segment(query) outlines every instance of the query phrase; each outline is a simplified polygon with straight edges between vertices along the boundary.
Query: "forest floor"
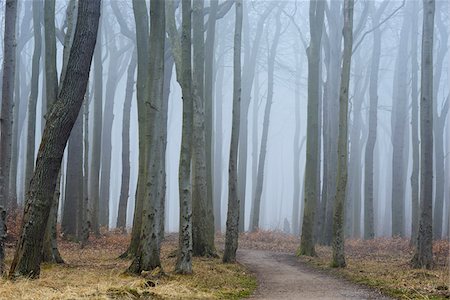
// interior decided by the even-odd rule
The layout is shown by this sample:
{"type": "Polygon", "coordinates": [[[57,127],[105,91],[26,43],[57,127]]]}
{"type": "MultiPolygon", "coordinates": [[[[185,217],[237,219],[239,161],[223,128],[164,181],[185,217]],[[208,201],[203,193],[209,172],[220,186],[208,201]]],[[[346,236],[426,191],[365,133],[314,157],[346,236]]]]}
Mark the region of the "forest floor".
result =
{"type": "Polygon", "coordinates": [[[346,251],[347,267],[343,269],[335,269],[330,267],[331,255],[331,247],[316,246],[317,257],[295,257],[300,242],[298,238],[278,232],[259,231],[254,233],[247,233],[240,236],[239,247],[244,250],[239,252],[242,263],[258,273],[261,284],[255,295],[255,299],[277,299],[275,289],[285,293],[288,285],[291,291],[306,291],[311,297],[305,295],[304,299],[314,299],[313,295],[320,295],[325,290],[326,292],[335,291],[335,300],[340,295],[345,298],[372,299],[380,299],[380,296],[372,298],[379,291],[388,296],[399,299],[450,299],[449,241],[436,241],[433,246],[435,265],[434,270],[412,269],[409,264],[413,251],[408,239],[394,238],[378,238],[371,241],[351,240],[346,240],[346,251]],[[359,285],[361,296],[357,295],[351,287],[356,285],[347,286],[349,281],[359,285]],[[288,275],[292,274],[309,273],[304,279],[300,274],[295,280],[288,275]],[[360,286],[372,287],[372,292],[360,286]],[[316,281],[319,286],[310,287],[316,281]],[[263,252],[251,251],[247,250],[263,250],[263,252]],[[306,286],[299,286],[304,282],[306,286]],[[330,275],[336,279],[330,279],[330,275]]]}
{"type": "MultiPolygon", "coordinates": [[[[58,245],[62,256],[66,263],[62,265],[52,265],[46,264],[42,266],[40,279],[35,280],[19,279],[15,281],[0,279],[0,299],[15,299],[19,300],[44,299],[209,299],[239,299],[251,295],[257,286],[256,278],[240,264],[222,264],[221,259],[210,259],[194,258],[193,263],[194,274],[190,275],[178,275],[173,273],[176,258],[172,255],[177,247],[178,239],[177,235],[171,234],[167,236],[161,250],[162,264],[166,275],[158,278],[152,274],[148,274],[142,277],[123,274],[130,264],[132,260],[117,259],[127,248],[130,236],[115,232],[104,233],[99,239],[91,238],[90,243],[82,250],[78,243],[60,240],[58,245]]],[[[7,250],[6,266],[9,267],[13,254],[13,243],[9,243],[7,250]]]]}

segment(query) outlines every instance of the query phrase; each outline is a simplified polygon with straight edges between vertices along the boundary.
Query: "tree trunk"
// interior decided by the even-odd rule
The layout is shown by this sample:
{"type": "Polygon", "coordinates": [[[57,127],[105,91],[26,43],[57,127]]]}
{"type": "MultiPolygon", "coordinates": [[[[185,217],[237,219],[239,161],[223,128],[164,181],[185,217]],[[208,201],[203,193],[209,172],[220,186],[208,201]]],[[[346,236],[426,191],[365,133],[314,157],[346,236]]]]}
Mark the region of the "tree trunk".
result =
{"type": "Polygon", "coordinates": [[[412,10],[411,43],[411,107],[412,105],[411,114],[412,114],[411,121],[412,158],[412,171],[410,179],[411,185],[411,206],[412,213],[411,236],[411,244],[416,245],[419,219],[419,181],[420,148],[419,133],[419,108],[418,75],[419,70],[418,59],[418,13],[419,9],[417,0],[412,3],[412,10]]]}
{"type": "Polygon", "coordinates": [[[207,162],[206,149],[205,107],[204,94],[204,70],[205,64],[204,33],[203,0],[197,0],[193,2],[193,80],[194,86],[193,121],[192,182],[192,221],[193,255],[198,256],[215,256],[214,237],[214,218],[212,208],[212,199],[208,197],[207,177],[208,177],[207,170],[210,166],[207,162]]]}
{"type": "Polygon", "coordinates": [[[422,51],[421,84],[420,119],[421,160],[420,169],[420,214],[417,244],[412,262],[412,266],[416,268],[431,268],[433,264],[432,241],[432,227],[433,171],[433,52],[434,30],[435,0],[423,0],[423,7],[422,51]]]}
{"type": "Polygon", "coordinates": [[[36,120],[36,110],[39,87],[39,81],[41,50],[42,45],[41,32],[41,24],[42,4],[41,0],[37,0],[32,2],[33,8],[33,17],[34,39],[34,49],[32,61],[31,90],[28,105],[28,114],[27,137],[26,157],[25,180],[25,186],[24,190],[27,194],[31,178],[33,174],[35,162],[35,142],[36,120]]]}
{"type": "Polygon", "coordinates": [[[129,193],[130,173],[130,118],[131,106],[134,89],[134,80],[136,69],[137,52],[134,49],[127,71],[127,81],[125,95],[125,99],[123,107],[122,137],[122,164],[121,187],[118,209],[118,213],[116,227],[125,231],[126,225],[126,217],[129,193]]]}
{"type": "Polygon", "coordinates": [[[241,53],[243,9],[242,4],[242,0],[236,0],[235,4],[236,8],[236,17],[234,39],[233,74],[233,100],[232,123],[229,163],[228,174],[229,172],[228,187],[228,206],[226,227],[225,246],[223,261],[225,263],[232,263],[236,261],[236,252],[238,247],[239,221],[240,200],[238,196],[238,192],[237,163],[240,120],[241,98],[241,53]]]}
{"type": "Polygon", "coordinates": [[[251,98],[251,94],[255,73],[260,46],[262,35],[265,25],[267,19],[276,4],[276,1],[267,6],[265,10],[259,19],[257,24],[255,36],[252,46],[251,51],[248,51],[249,56],[245,55],[242,73],[242,90],[241,97],[240,130],[238,158],[238,190],[240,202],[239,231],[244,232],[245,216],[245,211],[247,168],[248,146],[248,115],[251,98]]]}
{"type": "Polygon", "coordinates": [[[318,179],[317,166],[320,153],[318,152],[319,126],[318,120],[319,110],[319,98],[320,96],[319,89],[320,54],[325,4],[325,1],[321,0],[310,1],[310,7],[309,11],[310,19],[310,31],[311,41],[307,50],[308,64],[308,97],[307,120],[307,141],[305,174],[306,178],[305,180],[304,213],[300,246],[298,251],[299,255],[315,256],[314,237],[314,231],[316,204],[319,193],[318,179]]]}
{"type": "Polygon", "coordinates": [[[224,67],[217,64],[218,72],[216,79],[215,104],[215,146],[216,150],[214,156],[214,178],[215,182],[214,187],[215,191],[214,202],[214,211],[215,231],[222,231],[222,208],[223,172],[223,158],[222,160],[223,152],[223,106],[222,108],[223,96],[224,67]]]}
{"type": "Polygon", "coordinates": [[[94,100],[93,109],[93,121],[92,154],[90,172],[90,185],[89,189],[91,205],[91,224],[94,234],[98,236],[100,234],[99,219],[100,173],[102,130],[102,121],[103,115],[102,111],[103,103],[103,77],[102,48],[101,19],[100,22],[98,32],[96,48],[94,53],[93,64],[94,62],[93,71],[94,91],[93,102],[94,100]]]}
{"type": "Polygon", "coordinates": [[[377,137],[378,103],[378,82],[381,51],[381,41],[382,31],[378,28],[376,28],[380,22],[381,15],[385,10],[387,2],[383,2],[375,13],[373,6],[372,7],[372,25],[375,29],[373,35],[373,44],[370,73],[369,96],[369,131],[365,150],[364,185],[364,239],[372,239],[375,237],[374,222],[374,151],[377,137]]]}
{"type": "Polygon", "coordinates": [[[270,50],[268,58],[268,83],[267,102],[265,108],[263,123],[263,128],[260,149],[255,194],[255,198],[253,202],[254,206],[251,222],[250,231],[256,231],[259,227],[260,211],[264,177],[268,139],[270,116],[272,103],[273,99],[274,73],[276,53],[279,41],[281,29],[280,16],[282,10],[278,10],[276,17],[276,27],[273,41],[270,50]]]}
{"type": "Polygon", "coordinates": [[[137,75],[136,90],[137,102],[138,124],[139,154],[138,179],[135,200],[135,205],[130,245],[125,253],[120,257],[134,257],[138,250],[141,235],[142,221],[142,213],[145,194],[145,183],[147,180],[147,167],[148,155],[147,146],[148,130],[147,121],[148,117],[145,112],[145,104],[147,91],[148,57],[148,50],[149,20],[146,3],[145,1],[133,0],[133,9],[136,29],[137,63],[137,75]]]}
{"type": "Polygon", "coordinates": [[[179,171],[179,192],[180,210],[179,233],[179,246],[177,260],[175,268],[177,273],[186,274],[192,273],[192,205],[191,184],[190,180],[191,176],[192,140],[192,134],[193,126],[192,122],[193,112],[193,99],[192,76],[191,53],[191,16],[192,4],[191,0],[182,0],[182,23],[180,67],[176,69],[181,71],[180,78],[180,84],[182,89],[183,107],[182,134],[179,171]]]}
{"type": "MultiPolygon", "coordinates": [[[[213,177],[214,171],[214,157],[213,152],[214,148],[213,143],[213,91],[215,83],[214,80],[214,65],[215,43],[216,22],[218,6],[218,0],[211,0],[210,5],[211,9],[209,14],[207,26],[207,32],[205,42],[205,81],[204,92],[205,112],[206,144],[206,156],[207,190],[207,200],[212,214],[213,222],[216,216],[214,212],[216,202],[214,193],[215,187],[215,182],[213,177]]],[[[212,234],[214,239],[215,224],[213,224],[212,234]]]]}
{"type": "Polygon", "coordinates": [[[340,103],[339,117],[338,160],[338,171],[334,209],[333,224],[333,241],[332,246],[333,254],[331,266],[336,267],[346,267],[344,249],[345,238],[344,233],[344,211],[346,195],[347,181],[348,173],[347,169],[348,135],[348,112],[349,90],[351,61],[353,46],[353,14],[354,0],[344,0],[344,27],[343,32],[344,44],[342,66],[339,104],[340,103]]]}
{"type": "Polygon", "coordinates": [[[410,30],[410,18],[405,15],[400,34],[399,49],[396,60],[396,65],[394,75],[393,108],[391,115],[392,137],[393,152],[392,163],[392,236],[404,236],[405,222],[405,203],[406,181],[406,174],[405,165],[407,162],[405,158],[405,141],[408,112],[408,80],[407,76],[408,70],[408,56],[404,54],[406,50],[404,46],[408,45],[408,41],[410,30]]]}
{"type": "MultiPolygon", "coordinates": [[[[0,204],[4,209],[8,203],[9,191],[11,154],[12,140],[11,142],[12,130],[12,114],[14,89],[15,69],[16,45],[16,28],[17,4],[17,0],[7,0],[5,7],[5,20],[4,45],[3,62],[2,99],[0,121],[1,128],[0,135],[0,204]]],[[[0,257],[0,271],[2,271],[3,257],[0,257]]],[[[0,223],[0,229],[3,229],[3,225],[0,223]]],[[[3,245],[0,245],[1,251],[3,251],[3,245]]],[[[6,210],[1,212],[2,216],[6,210]]],[[[0,239],[4,238],[0,235],[0,239]]]]}
{"type": "Polygon", "coordinates": [[[31,277],[38,277],[40,273],[40,264],[42,256],[42,242],[45,228],[53,200],[56,183],[65,147],[83,101],[88,80],[90,67],[96,41],[100,8],[100,1],[82,0],[79,3],[79,10],[73,45],[68,64],[66,76],[56,102],[49,114],[39,150],[34,173],[27,196],[23,219],[22,230],[10,271],[10,277],[24,276],[31,277]]]}
{"type": "Polygon", "coordinates": [[[0,275],[2,276],[4,273],[5,266],[4,262],[5,258],[5,241],[7,236],[6,217],[6,211],[1,205],[0,207],[0,275]]]}
{"type": "Polygon", "coordinates": [[[149,96],[146,98],[149,104],[146,108],[146,114],[149,120],[149,124],[150,142],[147,148],[152,150],[149,154],[148,176],[146,184],[145,199],[143,204],[141,238],[140,245],[131,265],[128,270],[133,273],[139,274],[143,271],[150,271],[161,266],[160,255],[160,236],[159,227],[161,223],[160,220],[164,211],[159,200],[161,191],[160,186],[164,182],[162,177],[166,175],[161,169],[162,161],[165,161],[165,153],[160,145],[162,140],[161,133],[163,114],[164,66],[165,21],[165,4],[164,0],[158,0],[150,2],[150,40],[156,42],[150,44],[149,51],[149,69],[147,81],[149,96]]]}

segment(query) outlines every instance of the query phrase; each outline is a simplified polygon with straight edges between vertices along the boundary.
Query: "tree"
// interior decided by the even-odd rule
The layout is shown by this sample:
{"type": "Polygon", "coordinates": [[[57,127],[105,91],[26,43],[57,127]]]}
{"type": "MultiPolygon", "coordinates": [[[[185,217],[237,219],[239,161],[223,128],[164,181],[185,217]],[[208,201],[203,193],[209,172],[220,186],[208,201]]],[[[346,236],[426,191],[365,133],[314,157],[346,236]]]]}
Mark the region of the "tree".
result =
{"type": "Polygon", "coordinates": [[[318,179],[318,167],[319,153],[318,149],[319,129],[318,117],[319,115],[319,87],[320,53],[323,25],[325,5],[325,1],[321,0],[315,0],[310,2],[309,14],[310,20],[310,33],[311,39],[310,44],[307,50],[308,64],[308,97],[307,120],[307,132],[305,178],[304,213],[300,246],[298,251],[299,255],[315,256],[314,239],[314,231],[316,204],[319,193],[318,179]]]}
{"type": "Polygon", "coordinates": [[[41,24],[42,4],[42,0],[37,0],[32,2],[33,10],[33,22],[34,42],[34,46],[32,62],[31,89],[28,104],[27,142],[26,155],[25,185],[25,190],[27,193],[35,163],[35,142],[36,120],[36,115],[37,101],[39,89],[39,85],[40,63],[42,43],[41,32],[41,24]]]}
{"type": "Polygon", "coordinates": [[[161,266],[160,257],[160,236],[159,227],[161,223],[159,218],[162,218],[163,209],[159,200],[160,185],[163,183],[162,176],[166,175],[161,169],[162,162],[165,158],[164,148],[158,146],[162,140],[160,135],[163,117],[163,111],[164,65],[165,23],[165,0],[157,0],[150,3],[150,34],[149,39],[155,42],[150,44],[149,52],[152,56],[149,56],[148,86],[149,95],[146,100],[149,131],[151,135],[148,147],[151,151],[148,162],[148,174],[145,193],[145,199],[143,204],[142,219],[141,239],[138,250],[132,263],[128,270],[133,273],[139,274],[143,271],[149,271],[161,266]]]}
{"type": "Polygon", "coordinates": [[[9,183],[11,155],[12,115],[11,110],[13,102],[15,71],[16,43],[16,28],[17,6],[17,0],[7,0],[5,7],[5,23],[4,42],[3,65],[2,92],[2,101],[0,115],[0,200],[0,205],[5,208],[9,194],[9,183]]]}
{"type": "Polygon", "coordinates": [[[230,263],[235,262],[238,245],[239,205],[240,205],[237,187],[237,157],[239,136],[240,116],[241,94],[241,41],[243,13],[242,0],[236,0],[235,6],[236,8],[236,17],[234,39],[233,74],[233,100],[232,123],[229,163],[228,174],[229,172],[228,193],[228,206],[226,227],[225,246],[223,261],[225,263],[230,263]]]}
{"type": "Polygon", "coordinates": [[[121,186],[116,227],[124,230],[126,226],[126,216],[129,194],[130,172],[130,116],[133,92],[134,92],[134,79],[136,71],[137,54],[135,49],[133,52],[127,71],[127,81],[125,95],[125,99],[123,107],[122,139],[122,165],[121,186]]]}
{"type": "Polygon", "coordinates": [[[206,141],[205,111],[204,84],[205,56],[204,33],[204,15],[203,17],[204,3],[202,0],[196,0],[193,3],[193,84],[194,91],[193,114],[193,119],[192,184],[192,218],[193,254],[197,256],[215,256],[214,237],[214,219],[212,203],[212,199],[208,193],[208,186],[207,182],[213,181],[208,179],[208,174],[207,169],[211,167],[207,162],[206,141]]]}
{"type": "MultiPolygon", "coordinates": [[[[381,53],[381,39],[382,33],[379,28],[375,28],[373,35],[373,44],[370,73],[369,94],[369,132],[365,151],[364,186],[364,239],[373,239],[375,234],[374,231],[374,215],[373,211],[374,201],[374,181],[373,177],[374,173],[373,169],[374,163],[374,150],[377,136],[378,90],[378,85],[379,69],[381,53]]],[[[372,27],[378,26],[382,14],[387,6],[388,2],[384,1],[375,12],[375,10],[372,4],[372,27]]]]}
{"type": "Polygon", "coordinates": [[[338,173],[334,208],[333,225],[333,241],[332,246],[333,252],[332,267],[346,267],[344,252],[344,244],[345,240],[344,231],[344,211],[346,195],[348,171],[347,172],[348,132],[348,112],[349,90],[351,63],[353,44],[353,14],[354,0],[344,0],[344,27],[343,31],[344,45],[342,63],[341,79],[339,103],[340,103],[339,118],[338,158],[338,173]]]}
{"type": "Polygon", "coordinates": [[[76,30],[67,68],[67,72],[57,99],[48,116],[38,153],[35,171],[32,177],[29,190],[27,194],[24,212],[22,229],[10,271],[10,277],[25,276],[34,278],[39,277],[43,235],[53,198],[56,183],[65,147],[71,130],[74,125],[83,101],[89,76],[89,72],[96,41],[100,12],[100,1],[86,0],[80,0],[79,5],[76,30]]]}
{"type": "Polygon", "coordinates": [[[423,0],[423,18],[422,41],[421,83],[420,122],[421,157],[420,164],[420,215],[418,233],[418,239],[414,255],[411,262],[413,267],[418,268],[431,268],[433,264],[432,239],[432,216],[433,194],[433,52],[434,30],[435,0],[423,0]]]}
{"type": "Polygon", "coordinates": [[[179,234],[179,246],[176,265],[175,269],[177,273],[186,274],[192,273],[192,203],[191,184],[190,180],[191,176],[192,138],[193,99],[192,76],[191,53],[191,9],[192,4],[191,0],[182,0],[182,22],[180,66],[177,70],[180,79],[179,81],[182,89],[183,105],[182,135],[179,170],[179,191],[180,211],[179,234]]]}
{"type": "Polygon", "coordinates": [[[261,200],[263,187],[267,148],[270,116],[273,98],[274,80],[274,73],[276,53],[279,42],[281,30],[281,22],[280,17],[282,8],[279,8],[276,17],[276,27],[273,40],[268,57],[268,83],[267,102],[265,108],[263,124],[263,128],[260,149],[255,193],[253,202],[254,204],[254,208],[251,220],[251,225],[250,230],[255,232],[259,227],[259,223],[261,200]]]}

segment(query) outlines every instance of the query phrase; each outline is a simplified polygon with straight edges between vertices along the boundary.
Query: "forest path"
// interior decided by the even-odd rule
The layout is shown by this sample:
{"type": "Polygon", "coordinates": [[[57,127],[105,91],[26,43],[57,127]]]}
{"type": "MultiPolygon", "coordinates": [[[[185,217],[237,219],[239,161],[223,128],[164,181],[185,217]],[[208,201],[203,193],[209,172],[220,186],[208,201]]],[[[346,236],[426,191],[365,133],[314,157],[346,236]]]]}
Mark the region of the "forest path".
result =
{"type": "Polygon", "coordinates": [[[318,270],[316,270],[300,262],[294,255],[287,253],[280,253],[257,250],[243,250],[238,250],[237,258],[239,262],[246,266],[248,269],[256,274],[258,281],[258,287],[255,293],[250,299],[334,299],[391,299],[382,295],[378,292],[361,286],[340,278],[334,277],[318,270]]]}

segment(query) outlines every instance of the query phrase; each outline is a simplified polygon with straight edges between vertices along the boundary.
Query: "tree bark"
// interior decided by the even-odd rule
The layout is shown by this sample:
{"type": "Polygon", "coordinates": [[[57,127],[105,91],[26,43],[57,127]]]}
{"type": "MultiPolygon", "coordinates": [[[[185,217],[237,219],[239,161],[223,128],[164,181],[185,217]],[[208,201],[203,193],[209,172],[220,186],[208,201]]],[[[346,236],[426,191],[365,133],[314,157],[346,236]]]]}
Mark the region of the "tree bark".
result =
{"type": "Polygon", "coordinates": [[[33,173],[35,162],[35,142],[36,120],[36,110],[39,87],[39,81],[41,50],[42,45],[41,32],[41,24],[42,4],[41,0],[37,0],[32,2],[33,10],[33,19],[34,41],[34,47],[32,63],[31,87],[28,105],[28,113],[27,136],[26,158],[25,177],[25,186],[24,191],[27,193],[33,173]]]}
{"type": "MultiPolygon", "coordinates": [[[[5,6],[5,24],[4,41],[3,64],[2,93],[2,99],[0,121],[0,204],[4,209],[9,202],[9,191],[11,154],[12,140],[11,142],[12,132],[12,114],[14,89],[15,71],[16,45],[16,28],[17,4],[17,0],[7,0],[5,6]]],[[[4,228],[0,223],[0,229],[4,228]]],[[[0,263],[4,263],[2,258],[0,263]]]]}
{"type": "Polygon", "coordinates": [[[241,120],[240,112],[241,108],[241,53],[243,9],[242,4],[242,0],[236,0],[235,6],[236,8],[236,17],[234,39],[233,72],[233,100],[232,123],[229,163],[228,174],[229,172],[228,187],[228,206],[226,227],[225,246],[223,261],[225,263],[234,263],[236,260],[236,252],[238,247],[239,221],[240,200],[238,193],[237,163],[240,120],[241,120]]]}
{"type": "MultiPolygon", "coordinates": [[[[192,125],[193,109],[192,68],[191,61],[191,16],[192,4],[191,0],[182,0],[182,22],[180,67],[176,69],[181,71],[179,77],[182,90],[183,106],[182,135],[179,170],[179,192],[180,210],[179,233],[179,246],[175,272],[182,274],[192,274],[192,205],[191,184],[190,180],[191,176],[192,138],[193,123],[192,125]]],[[[176,61],[176,56],[174,55],[176,61]]]]}
{"type": "Polygon", "coordinates": [[[344,45],[341,76],[340,95],[339,101],[340,105],[339,116],[338,161],[338,173],[334,208],[333,225],[333,241],[332,246],[333,254],[331,266],[335,267],[346,267],[344,248],[345,239],[344,232],[344,211],[346,195],[348,171],[347,169],[348,135],[348,112],[349,90],[351,63],[353,44],[353,14],[354,0],[344,0],[344,27],[343,31],[344,45]]]}
{"type": "Polygon", "coordinates": [[[319,89],[320,54],[325,4],[324,0],[315,0],[310,2],[309,14],[310,18],[310,31],[311,41],[307,50],[308,64],[308,97],[307,120],[307,142],[306,156],[305,177],[304,214],[300,246],[298,251],[299,255],[315,256],[314,237],[314,231],[316,204],[319,193],[317,165],[320,154],[318,150],[319,128],[318,118],[319,112],[319,98],[320,96],[319,89]]]}
{"type": "Polygon", "coordinates": [[[83,101],[88,80],[90,67],[96,41],[97,32],[100,13],[100,1],[82,0],[79,3],[79,10],[73,45],[68,63],[67,73],[57,100],[49,113],[38,154],[34,173],[27,196],[23,219],[22,230],[11,267],[9,277],[25,276],[34,278],[40,275],[40,264],[42,256],[42,241],[54,194],[55,187],[65,147],[83,101]]]}
{"type": "Polygon", "coordinates": [[[423,7],[422,51],[421,84],[420,119],[421,160],[420,169],[420,214],[417,245],[412,260],[412,266],[416,268],[431,268],[433,264],[432,241],[432,228],[433,184],[433,52],[434,30],[435,0],[423,0],[423,7]]]}

